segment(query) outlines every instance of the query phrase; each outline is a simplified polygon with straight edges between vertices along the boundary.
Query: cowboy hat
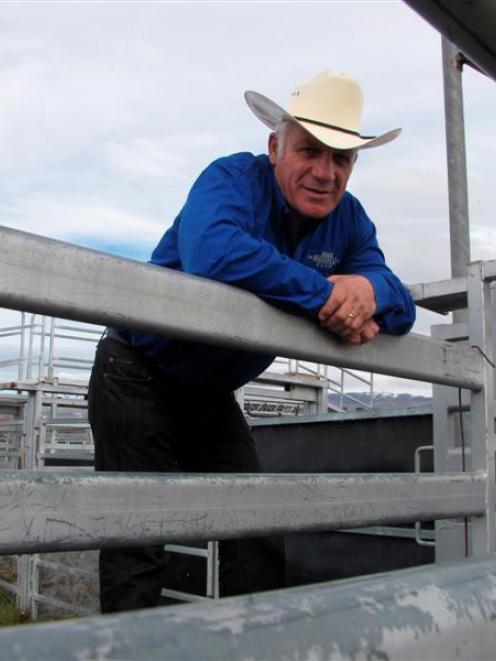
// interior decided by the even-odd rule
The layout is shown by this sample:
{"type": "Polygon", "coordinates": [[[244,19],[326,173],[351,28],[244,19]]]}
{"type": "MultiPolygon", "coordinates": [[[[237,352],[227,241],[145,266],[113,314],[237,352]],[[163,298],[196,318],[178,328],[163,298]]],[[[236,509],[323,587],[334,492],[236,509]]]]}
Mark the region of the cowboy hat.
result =
{"type": "Polygon", "coordinates": [[[297,123],[322,143],[335,149],[363,149],[385,144],[395,139],[402,129],[395,129],[378,136],[361,136],[360,129],[363,101],[363,96],[358,82],[348,75],[330,70],[317,75],[301,85],[292,93],[287,111],[268,98],[255,91],[245,91],[245,99],[249,107],[259,119],[271,129],[276,129],[281,121],[288,120],[297,123]]]}

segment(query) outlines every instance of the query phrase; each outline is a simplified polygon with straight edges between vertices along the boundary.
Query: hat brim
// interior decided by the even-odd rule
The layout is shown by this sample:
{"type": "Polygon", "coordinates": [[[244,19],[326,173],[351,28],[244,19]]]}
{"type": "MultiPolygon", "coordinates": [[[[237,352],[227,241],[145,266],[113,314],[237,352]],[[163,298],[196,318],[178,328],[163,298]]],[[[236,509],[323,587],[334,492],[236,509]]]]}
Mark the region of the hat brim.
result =
{"type": "Polygon", "coordinates": [[[251,90],[244,93],[246,102],[254,114],[267,126],[274,131],[282,121],[291,121],[298,124],[318,140],[327,146],[336,149],[364,149],[383,145],[395,139],[401,133],[401,128],[394,129],[378,136],[363,136],[350,132],[320,125],[296,118],[274,102],[260,93],[251,90]]]}

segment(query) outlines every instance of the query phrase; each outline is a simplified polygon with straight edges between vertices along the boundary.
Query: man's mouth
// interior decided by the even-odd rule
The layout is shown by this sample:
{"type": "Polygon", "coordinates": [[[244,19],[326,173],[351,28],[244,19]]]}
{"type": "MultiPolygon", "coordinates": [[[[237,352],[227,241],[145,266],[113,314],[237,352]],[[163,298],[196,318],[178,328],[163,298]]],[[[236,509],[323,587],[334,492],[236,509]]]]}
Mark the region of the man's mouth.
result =
{"type": "Polygon", "coordinates": [[[323,189],[313,188],[315,187],[304,186],[304,189],[308,192],[315,195],[323,196],[327,196],[331,194],[331,191],[323,189]]]}

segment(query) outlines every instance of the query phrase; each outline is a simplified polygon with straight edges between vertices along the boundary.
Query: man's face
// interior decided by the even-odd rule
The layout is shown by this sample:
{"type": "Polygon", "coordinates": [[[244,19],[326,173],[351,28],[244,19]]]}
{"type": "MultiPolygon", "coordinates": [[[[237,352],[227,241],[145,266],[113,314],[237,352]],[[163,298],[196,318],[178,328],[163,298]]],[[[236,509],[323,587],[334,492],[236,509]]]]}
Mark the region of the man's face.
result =
{"type": "Polygon", "coordinates": [[[337,206],[343,195],[356,158],[356,150],[337,150],[323,145],[296,123],[291,123],[287,126],[282,153],[278,154],[278,137],[272,133],[269,139],[269,157],[274,169],[276,179],[287,202],[302,215],[314,218],[324,218],[337,206]]]}

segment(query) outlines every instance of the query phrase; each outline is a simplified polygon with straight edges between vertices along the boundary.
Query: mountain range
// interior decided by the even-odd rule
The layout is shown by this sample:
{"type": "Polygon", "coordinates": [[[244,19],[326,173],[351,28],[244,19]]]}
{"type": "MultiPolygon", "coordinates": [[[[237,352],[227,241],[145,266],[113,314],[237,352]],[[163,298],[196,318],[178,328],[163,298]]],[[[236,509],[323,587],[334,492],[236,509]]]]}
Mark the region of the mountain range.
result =
{"type": "MultiPolygon", "coordinates": [[[[374,395],[374,409],[381,409],[417,408],[431,405],[432,401],[431,397],[406,393],[376,392],[374,395]]],[[[352,411],[370,407],[370,394],[367,392],[348,392],[347,395],[353,399],[344,397],[344,409],[352,411]]],[[[339,406],[341,399],[340,395],[332,392],[329,396],[329,402],[335,406],[339,406]]]]}

